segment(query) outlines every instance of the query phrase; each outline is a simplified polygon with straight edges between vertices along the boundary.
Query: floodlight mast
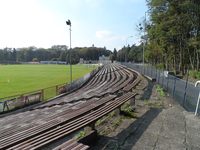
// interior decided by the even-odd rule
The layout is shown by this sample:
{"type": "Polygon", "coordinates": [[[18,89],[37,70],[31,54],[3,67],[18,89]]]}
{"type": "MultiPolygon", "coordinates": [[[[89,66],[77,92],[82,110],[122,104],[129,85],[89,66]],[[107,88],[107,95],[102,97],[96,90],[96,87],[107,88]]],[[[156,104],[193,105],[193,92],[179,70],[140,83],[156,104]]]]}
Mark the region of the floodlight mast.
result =
{"type": "Polygon", "coordinates": [[[72,83],[72,70],[71,57],[71,21],[68,19],[66,22],[67,25],[69,25],[70,37],[70,49],[69,53],[70,57],[70,63],[69,61],[70,65],[70,86],[72,83]]]}

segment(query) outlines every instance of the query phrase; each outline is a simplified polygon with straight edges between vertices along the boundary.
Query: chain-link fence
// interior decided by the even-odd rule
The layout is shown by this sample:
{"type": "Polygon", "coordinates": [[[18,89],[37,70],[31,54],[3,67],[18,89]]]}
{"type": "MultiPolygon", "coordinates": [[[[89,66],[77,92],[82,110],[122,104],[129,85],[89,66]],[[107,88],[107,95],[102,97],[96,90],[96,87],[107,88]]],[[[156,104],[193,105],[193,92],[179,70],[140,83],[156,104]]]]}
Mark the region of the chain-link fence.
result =
{"type": "MultiPolygon", "coordinates": [[[[194,112],[196,108],[200,87],[195,87],[195,85],[194,84],[176,77],[177,76],[171,75],[168,72],[168,71],[156,69],[156,68],[150,65],[144,65],[144,68],[142,64],[124,63],[122,64],[137,71],[152,78],[155,78],[157,83],[161,85],[174,99],[184,107],[187,111],[191,111],[194,112]]],[[[200,113],[200,108],[198,108],[198,113],[200,113]]]]}
{"type": "Polygon", "coordinates": [[[81,87],[84,84],[92,77],[96,74],[101,67],[99,67],[87,74],[83,77],[76,80],[75,80],[70,84],[65,83],[57,85],[39,90],[31,92],[18,95],[11,96],[3,98],[0,98],[0,113],[3,113],[17,109],[22,108],[29,105],[36,103],[38,103],[42,101],[46,101],[57,96],[61,94],[70,92],[76,89],[81,87]]]}

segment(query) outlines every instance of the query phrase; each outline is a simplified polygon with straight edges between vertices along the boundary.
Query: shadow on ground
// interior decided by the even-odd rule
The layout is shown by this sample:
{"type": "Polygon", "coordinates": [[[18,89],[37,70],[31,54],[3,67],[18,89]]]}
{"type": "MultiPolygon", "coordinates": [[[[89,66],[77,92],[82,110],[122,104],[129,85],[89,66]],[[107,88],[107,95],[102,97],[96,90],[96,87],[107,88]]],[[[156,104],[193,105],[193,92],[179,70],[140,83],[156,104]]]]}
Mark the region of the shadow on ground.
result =
{"type": "Polygon", "coordinates": [[[141,100],[146,100],[150,99],[154,85],[156,84],[150,81],[148,81],[148,85],[146,89],[145,89],[143,94],[141,96],[141,100]]]}
{"type": "Polygon", "coordinates": [[[130,124],[128,128],[125,129],[116,136],[115,137],[101,136],[98,142],[98,147],[95,147],[95,146],[91,148],[92,150],[97,149],[104,149],[108,150],[119,149],[130,150],[140,138],[145,131],[151,123],[158,115],[162,110],[157,108],[152,108],[149,110],[143,115],[138,119],[131,124],[130,124]]]}

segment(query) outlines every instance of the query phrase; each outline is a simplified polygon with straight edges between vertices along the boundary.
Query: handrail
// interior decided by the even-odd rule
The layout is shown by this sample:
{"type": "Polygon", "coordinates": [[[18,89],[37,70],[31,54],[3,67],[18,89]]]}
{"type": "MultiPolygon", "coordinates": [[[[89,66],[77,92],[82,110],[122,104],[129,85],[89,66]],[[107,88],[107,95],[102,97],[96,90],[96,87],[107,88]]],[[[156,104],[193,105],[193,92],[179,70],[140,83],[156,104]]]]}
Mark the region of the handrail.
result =
{"type": "Polygon", "coordinates": [[[12,95],[4,97],[0,97],[0,101],[1,99],[0,103],[1,102],[8,101],[4,99],[7,99],[14,97],[12,98],[17,97],[18,97],[22,95],[33,94],[31,93],[36,93],[42,90],[55,87],[57,86],[61,86],[66,84],[68,83],[63,83],[59,84],[51,86],[36,90],[30,91],[24,93],[12,95]]]}
{"type": "MultiPolygon", "coordinates": [[[[199,94],[196,106],[195,115],[196,117],[198,110],[200,99],[200,91],[199,94]]],[[[197,85],[200,84],[200,80],[195,83],[195,87],[199,86],[197,85]]]]}

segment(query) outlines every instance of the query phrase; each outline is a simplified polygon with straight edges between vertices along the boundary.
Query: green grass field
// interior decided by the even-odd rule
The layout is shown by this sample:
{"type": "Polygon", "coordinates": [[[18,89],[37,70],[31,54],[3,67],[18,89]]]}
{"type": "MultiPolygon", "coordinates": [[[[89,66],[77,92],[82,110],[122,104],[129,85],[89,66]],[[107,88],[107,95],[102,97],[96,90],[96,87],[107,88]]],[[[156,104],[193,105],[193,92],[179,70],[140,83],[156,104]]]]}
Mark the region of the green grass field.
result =
{"type": "MultiPolygon", "coordinates": [[[[0,65],[0,98],[20,94],[37,90],[53,86],[64,83],[69,82],[70,78],[70,73],[69,64],[68,66],[64,65],[0,65]]],[[[74,65],[72,66],[73,74],[73,80],[74,80],[83,76],[88,73],[92,70],[94,69],[94,67],[87,65],[74,65]]]]}

